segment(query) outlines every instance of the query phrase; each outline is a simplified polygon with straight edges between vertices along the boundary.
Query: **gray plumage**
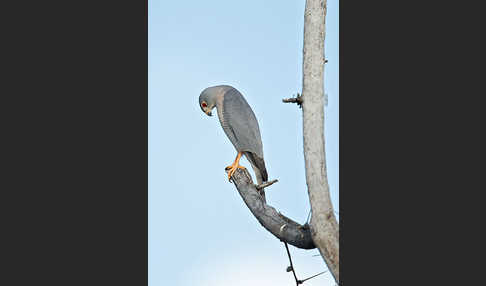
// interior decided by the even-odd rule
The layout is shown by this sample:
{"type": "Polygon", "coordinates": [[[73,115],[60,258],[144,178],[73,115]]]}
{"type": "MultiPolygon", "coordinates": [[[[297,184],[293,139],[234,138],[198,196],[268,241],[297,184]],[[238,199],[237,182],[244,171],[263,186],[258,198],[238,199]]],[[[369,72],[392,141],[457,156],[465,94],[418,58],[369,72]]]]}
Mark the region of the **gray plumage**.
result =
{"type": "Polygon", "coordinates": [[[263,153],[263,149],[259,127],[256,117],[251,108],[241,93],[233,87],[226,85],[221,85],[207,88],[202,92],[199,98],[200,108],[207,114],[211,116],[211,110],[216,107],[221,125],[225,133],[238,152],[242,152],[251,164],[256,176],[258,185],[267,181],[268,177],[265,165],[263,153]],[[203,106],[207,103],[207,107],[203,106]]]}

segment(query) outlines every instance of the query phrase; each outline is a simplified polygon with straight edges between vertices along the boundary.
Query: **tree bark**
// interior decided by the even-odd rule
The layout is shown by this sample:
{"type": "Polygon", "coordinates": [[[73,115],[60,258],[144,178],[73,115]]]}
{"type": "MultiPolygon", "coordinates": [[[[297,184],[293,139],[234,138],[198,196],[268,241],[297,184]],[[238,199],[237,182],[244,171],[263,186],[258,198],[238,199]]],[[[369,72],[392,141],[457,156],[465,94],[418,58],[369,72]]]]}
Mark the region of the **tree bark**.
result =
{"type": "Polygon", "coordinates": [[[310,222],[311,233],[313,241],[334,277],[339,284],[339,227],[336,220],[331,202],[327,177],[326,165],[324,131],[324,51],[326,4],[327,0],[307,0],[305,7],[304,30],[303,61],[303,86],[302,95],[304,151],[306,179],[312,214],[310,222]]]}
{"type": "Polygon", "coordinates": [[[267,205],[263,197],[256,187],[253,183],[250,175],[247,170],[237,169],[235,173],[232,175],[232,179],[235,184],[238,191],[247,206],[262,226],[270,232],[280,240],[299,248],[306,249],[311,249],[316,248],[312,239],[308,224],[301,225],[283,215],[271,206],[267,205]]]}

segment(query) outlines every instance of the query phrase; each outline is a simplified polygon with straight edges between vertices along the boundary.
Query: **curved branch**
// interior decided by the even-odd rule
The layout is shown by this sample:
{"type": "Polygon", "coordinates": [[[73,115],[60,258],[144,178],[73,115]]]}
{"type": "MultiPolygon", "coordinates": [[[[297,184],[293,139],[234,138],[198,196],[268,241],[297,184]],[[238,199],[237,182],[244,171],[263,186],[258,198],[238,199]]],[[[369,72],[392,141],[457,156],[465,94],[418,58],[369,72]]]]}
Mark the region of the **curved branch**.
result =
{"type": "Polygon", "coordinates": [[[301,225],[283,215],[274,208],[266,204],[263,197],[253,183],[250,175],[247,170],[237,169],[232,178],[239,193],[252,213],[262,226],[282,241],[302,249],[311,249],[316,248],[312,239],[308,224],[301,225]]]}

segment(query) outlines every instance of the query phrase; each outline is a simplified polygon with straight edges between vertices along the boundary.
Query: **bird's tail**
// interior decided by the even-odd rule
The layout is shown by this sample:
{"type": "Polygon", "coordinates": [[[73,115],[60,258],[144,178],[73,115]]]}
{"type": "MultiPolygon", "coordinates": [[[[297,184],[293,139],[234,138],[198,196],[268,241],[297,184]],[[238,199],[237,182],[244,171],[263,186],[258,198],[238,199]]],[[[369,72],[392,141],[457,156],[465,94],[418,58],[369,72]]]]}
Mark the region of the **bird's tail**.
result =
{"type": "MultiPolygon", "coordinates": [[[[267,171],[265,165],[264,159],[251,152],[245,152],[245,154],[253,169],[256,177],[257,183],[259,185],[263,183],[268,181],[268,176],[267,171]]],[[[262,188],[261,193],[265,202],[265,194],[262,188]]]]}

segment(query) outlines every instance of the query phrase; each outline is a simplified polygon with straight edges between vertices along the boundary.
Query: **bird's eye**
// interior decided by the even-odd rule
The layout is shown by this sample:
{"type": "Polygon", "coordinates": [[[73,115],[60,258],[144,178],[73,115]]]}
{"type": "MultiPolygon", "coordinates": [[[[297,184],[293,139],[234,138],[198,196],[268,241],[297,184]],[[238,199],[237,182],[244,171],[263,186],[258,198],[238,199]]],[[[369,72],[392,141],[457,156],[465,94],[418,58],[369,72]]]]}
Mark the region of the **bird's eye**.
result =
{"type": "Polygon", "coordinates": [[[201,104],[203,108],[206,108],[207,106],[208,105],[204,102],[201,104]]]}

